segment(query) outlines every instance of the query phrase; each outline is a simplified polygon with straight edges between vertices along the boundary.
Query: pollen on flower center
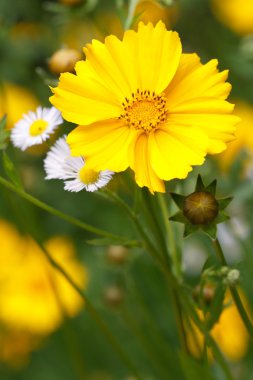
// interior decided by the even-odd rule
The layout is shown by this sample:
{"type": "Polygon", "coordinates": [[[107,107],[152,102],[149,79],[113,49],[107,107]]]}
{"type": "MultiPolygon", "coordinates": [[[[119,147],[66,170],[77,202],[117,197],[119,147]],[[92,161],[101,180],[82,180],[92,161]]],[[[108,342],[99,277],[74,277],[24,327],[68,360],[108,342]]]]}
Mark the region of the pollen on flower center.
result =
{"type": "Polygon", "coordinates": [[[35,121],[30,125],[29,131],[30,135],[34,137],[34,136],[38,136],[44,132],[48,125],[48,122],[42,119],[39,119],[35,121]]]}
{"type": "Polygon", "coordinates": [[[148,133],[156,129],[166,120],[167,115],[166,102],[166,97],[162,94],[158,95],[149,91],[141,91],[137,90],[136,94],[132,94],[132,99],[125,98],[125,102],[122,103],[124,110],[120,117],[122,119],[126,121],[128,126],[135,129],[142,130],[148,133]]]}
{"type": "Polygon", "coordinates": [[[86,185],[92,184],[96,182],[97,181],[99,176],[99,172],[95,172],[94,170],[90,169],[86,169],[85,165],[84,167],[81,168],[79,172],[79,179],[86,185]]]}

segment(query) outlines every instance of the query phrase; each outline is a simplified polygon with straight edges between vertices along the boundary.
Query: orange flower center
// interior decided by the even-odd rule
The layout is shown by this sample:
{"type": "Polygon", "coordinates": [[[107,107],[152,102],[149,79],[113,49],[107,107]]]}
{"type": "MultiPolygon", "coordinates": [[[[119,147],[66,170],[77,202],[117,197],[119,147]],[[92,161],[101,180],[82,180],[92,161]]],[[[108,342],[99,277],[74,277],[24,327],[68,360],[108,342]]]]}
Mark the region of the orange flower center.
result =
{"type": "Polygon", "coordinates": [[[122,103],[124,109],[122,115],[121,113],[120,119],[124,119],[129,127],[134,128],[138,130],[142,130],[147,133],[148,133],[158,128],[167,118],[166,99],[163,94],[157,95],[154,92],[150,94],[150,91],[141,91],[141,93],[138,89],[136,94],[132,94],[132,99],[125,98],[125,102],[122,103]]]}

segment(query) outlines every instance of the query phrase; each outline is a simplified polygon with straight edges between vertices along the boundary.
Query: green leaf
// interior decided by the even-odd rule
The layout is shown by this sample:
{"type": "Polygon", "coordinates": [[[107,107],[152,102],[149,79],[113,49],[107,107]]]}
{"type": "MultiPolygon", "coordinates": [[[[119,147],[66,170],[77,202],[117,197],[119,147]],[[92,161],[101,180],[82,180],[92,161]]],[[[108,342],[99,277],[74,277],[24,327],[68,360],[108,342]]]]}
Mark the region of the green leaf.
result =
{"type": "Polygon", "coordinates": [[[199,230],[199,226],[189,224],[188,222],[185,226],[184,234],[184,238],[185,238],[199,230]]]}
{"type": "Polygon", "coordinates": [[[201,175],[199,173],[197,180],[195,190],[197,192],[206,191],[206,189],[203,182],[201,175]]]}
{"type": "Polygon", "coordinates": [[[217,227],[215,223],[215,222],[206,226],[202,226],[202,230],[212,239],[215,240],[217,235],[217,227]]]}
{"type": "Polygon", "coordinates": [[[176,222],[182,223],[184,224],[188,223],[187,219],[186,218],[181,211],[177,213],[169,218],[169,220],[176,222]]]}
{"type": "Polygon", "coordinates": [[[180,209],[183,209],[184,202],[185,198],[185,196],[178,194],[174,193],[170,193],[170,197],[171,196],[173,200],[180,209]]]}
{"type": "Polygon", "coordinates": [[[128,248],[139,247],[139,249],[142,245],[141,242],[134,240],[127,240],[121,239],[115,240],[117,239],[103,238],[96,238],[98,239],[93,239],[85,241],[88,243],[88,244],[98,246],[108,246],[117,244],[128,248]]]}
{"type": "Polygon", "coordinates": [[[3,164],[6,174],[12,182],[12,183],[18,187],[18,188],[23,189],[23,186],[20,178],[13,163],[7,154],[6,151],[3,151],[3,164]]]}
{"type": "Polygon", "coordinates": [[[223,309],[224,298],[225,296],[226,287],[222,285],[220,285],[220,286],[216,288],[215,295],[215,296],[211,304],[211,306],[209,309],[209,317],[207,321],[207,326],[208,330],[211,330],[214,325],[218,321],[223,309]]]}
{"type": "Polygon", "coordinates": [[[7,148],[8,142],[7,143],[10,133],[11,132],[7,130],[6,127],[7,116],[5,114],[0,121],[0,150],[3,150],[7,148]]]}
{"type": "Polygon", "coordinates": [[[227,198],[218,199],[217,201],[219,205],[219,210],[223,210],[230,204],[233,199],[233,197],[225,197],[227,198]]]}
{"type": "Polygon", "coordinates": [[[205,190],[210,193],[215,197],[217,184],[217,180],[216,179],[210,183],[206,188],[205,190]]]}
{"type": "Polygon", "coordinates": [[[181,364],[185,377],[186,380],[197,380],[202,379],[211,380],[215,380],[213,376],[210,372],[207,364],[206,366],[195,360],[188,355],[185,354],[181,352],[180,355],[181,360],[181,364]]]}
{"type": "Polygon", "coordinates": [[[230,219],[230,216],[229,216],[223,212],[219,212],[219,213],[215,220],[215,223],[218,224],[222,223],[230,219]]]}

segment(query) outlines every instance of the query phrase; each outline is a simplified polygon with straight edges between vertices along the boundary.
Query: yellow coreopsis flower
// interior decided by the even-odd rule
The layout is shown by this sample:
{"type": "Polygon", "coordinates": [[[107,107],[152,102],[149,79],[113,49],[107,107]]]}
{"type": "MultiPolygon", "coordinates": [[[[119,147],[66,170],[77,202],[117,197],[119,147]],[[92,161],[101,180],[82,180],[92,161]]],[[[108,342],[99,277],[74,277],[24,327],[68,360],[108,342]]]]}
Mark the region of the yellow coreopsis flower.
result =
{"type": "Polygon", "coordinates": [[[39,104],[37,98],[29,90],[24,87],[15,84],[9,83],[4,83],[0,88],[0,118],[5,114],[7,114],[7,126],[10,130],[18,120],[22,118],[22,115],[26,113],[31,110],[35,109],[39,104]]]}
{"type": "MultiPolygon", "coordinates": [[[[4,244],[1,248],[0,257],[0,302],[1,306],[0,311],[0,325],[6,326],[7,330],[31,334],[38,336],[42,336],[50,333],[56,329],[63,321],[65,316],[72,317],[78,313],[83,306],[83,302],[81,298],[61,274],[54,270],[37,244],[30,238],[21,236],[7,223],[1,220],[0,227],[0,234],[4,233],[4,244]]],[[[82,288],[86,286],[87,276],[85,269],[75,258],[73,245],[69,239],[62,237],[54,237],[47,241],[45,246],[48,251],[72,277],[77,284],[82,288]]]]}
{"type": "Polygon", "coordinates": [[[235,32],[241,35],[245,35],[248,34],[253,33],[253,0],[212,0],[211,2],[213,9],[214,13],[220,20],[223,23],[235,32]]]}
{"type": "Polygon", "coordinates": [[[240,152],[244,149],[252,155],[253,153],[253,109],[252,105],[242,102],[236,102],[235,112],[241,119],[241,120],[237,127],[236,134],[236,139],[228,144],[227,150],[217,157],[220,165],[223,170],[228,170],[235,160],[240,152]]]}
{"type": "MultiPolygon", "coordinates": [[[[225,296],[225,307],[220,316],[219,320],[213,327],[210,333],[225,356],[232,361],[240,360],[247,352],[249,341],[249,336],[247,331],[229,292],[225,296]]],[[[198,358],[203,354],[204,342],[204,336],[193,322],[190,330],[189,328],[186,335],[188,347],[191,353],[198,358]]],[[[211,361],[212,357],[211,352],[208,348],[208,356],[211,361]]],[[[245,305],[246,305],[245,296],[241,293],[245,305]]],[[[202,314],[199,310],[199,315],[203,318],[202,314]]]]}
{"type": "Polygon", "coordinates": [[[76,64],[76,75],[65,73],[61,75],[59,86],[53,89],[54,94],[49,100],[61,111],[64,118],[80,126],[70,133],[67,140],[74,156],[82,155],[86,158],[87,166],[97,171],[106,170],[121,172],[129,167],[134,170],[137,184],[141,187],[146,186],[152,191],[165,192],[164,180],[170,180],[174,178],[185,178],[194,165],[202,165],[207,153],[215,154],[225,150],[227,142],[233,139],[237,118],[231,114],[233,105],[225,101],[232,86],[226,82],[228,71],[218,73],[216,60],[212,60],[203,66],[197,54],[183,54],[180,40],[177,32],[167,31],[164,23],[158,22],[155,27],[151,23],[144,25],[141,21],[137,32],[131,30],[125,31],[122,42],[114,36],[107,37],[104,44],[95,40],[84,49],[87,59],[76,64]]]}

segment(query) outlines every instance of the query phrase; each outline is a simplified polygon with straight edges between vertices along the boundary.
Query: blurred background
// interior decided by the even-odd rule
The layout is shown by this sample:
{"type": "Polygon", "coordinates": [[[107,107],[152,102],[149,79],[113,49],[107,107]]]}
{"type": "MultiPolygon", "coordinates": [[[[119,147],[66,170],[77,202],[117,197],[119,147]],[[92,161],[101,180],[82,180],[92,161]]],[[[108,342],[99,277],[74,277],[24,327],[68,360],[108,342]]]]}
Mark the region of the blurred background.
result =
{"type": "MultiPolygon", "coordinates": [[[[47,262],[40,247],[32,238],[34,230],[50,253],[60,261],[87,295],[124,348],[128,352],[146,380],[194,379],[209,378],[198,360],[192,362],[180,355],[174,319],[165,282],[151,260],[139,249],[129,249],[119,246],[104,247],[88,244],[93,236],[39,209],[0,187],[0,380],[135,380],[113,351],[86,310],[84,302],[65,281],[47,262]]],[[[182,193],[192,192],[197,173],[201,173],[206,183],[218,178],[218,196],[234,195],[234,199],[229,208],[231,220],[219,227],[219,235],[229,262],[241,271],[241,285],[248,308],[253,307],[253,114],[253,2],[249,0],[168,0],[159,1],[140,0],[136,6],[133,28],[137,26],[139,20],[156,22],[162,19],[168,27],[179,32],[185,52],[197,52],[203,62],[216,57],[219,61],[219,69],[230,69],[229,80],[233,87],[230,99],[235,103],[236,114],[242,118],[238,128],[236,141],[231,143],[225,153],[213,158],[208,158],[202,168],[198,168],[180,185],[182,193]]],[[[121,38],[123,34],[128,2],[123,0],[0,0],[0,117],[7,113],[7,126],[10,130],[25,112],[35,110],[38,105],[49,106],[50,85],[56,83],[60,72],[74,71],[75,62],[83,58],[82,47],[94,38],[103,41],[106,35],[113,34],[121,38]]],[[[21,177],[27,192],[60,210],[86,222],[114,233],[136,238],[130,222],[118,208],[96,195],[84,191],[76,194],[64,191],[62,181],[46,181],[42,162],[49,147],[45,144],[22,152],[9,146],[7,150],[21,177]]],[[[236,379],[253,379],[252,346],[233,308],[227,309],[214,336],[225,356],[232,366],[236,379]]],[[[205,236],[197,234],[185,240],[183,263],[187,283],[193,288],[198,284],[200,273],[208,255],[212,254],[211,245],[205,236]]],[[[109,186],[128,200],[134,194],[126,175],[116,175],[109,186]]],[[[58,134],[67,133],[74,126],[66,122],[58,134]]],[[[214,366],[212,379],[223,379],[222,373],[214,366]]],[[[168,184],[168,189],[174,188],[174,182],[168,184]]],[[[169,208],[174,209],[168,195],[169,208]]],[[[198,357],[195,351],[193,343],[192,355],[198,357]]],[[[5,174],[0,164],[0,173],[5,174]]]]}

